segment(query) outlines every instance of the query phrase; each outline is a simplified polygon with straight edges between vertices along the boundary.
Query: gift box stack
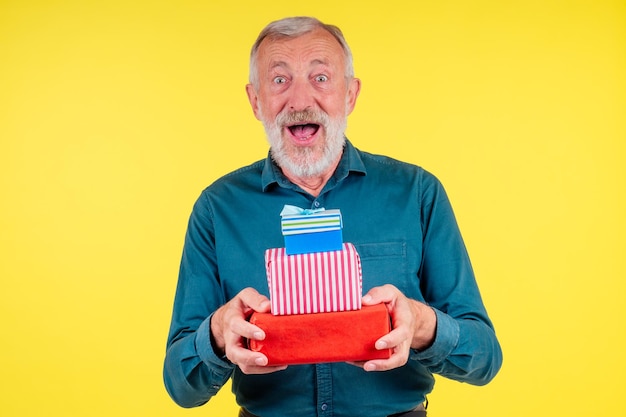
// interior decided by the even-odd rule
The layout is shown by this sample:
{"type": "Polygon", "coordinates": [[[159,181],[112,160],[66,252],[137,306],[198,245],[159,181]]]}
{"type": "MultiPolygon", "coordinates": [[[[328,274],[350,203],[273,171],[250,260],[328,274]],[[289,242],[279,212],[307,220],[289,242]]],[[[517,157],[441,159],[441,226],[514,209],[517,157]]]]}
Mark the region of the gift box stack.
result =
{"type": "Polygon", "coordinates": [[[362,278],[360,258],[353,244],[342,241],[342,217],[339,210],[306,210],[286,205],[281,214],[281,225],[286,247],[268,249],[265,254],[266,268],[271,304],[271,313],[254,313],[249,321],[266,331],[266,338],[262,341],[249,340],[249,349],[265,353],[271,365],[298,364],[345,361],[362,361],[379,358],[388,358],[391,354],[390,350],[375,350],[375,341],[390,331],[390,321],[385,305],[361,306],[362,278]]]}

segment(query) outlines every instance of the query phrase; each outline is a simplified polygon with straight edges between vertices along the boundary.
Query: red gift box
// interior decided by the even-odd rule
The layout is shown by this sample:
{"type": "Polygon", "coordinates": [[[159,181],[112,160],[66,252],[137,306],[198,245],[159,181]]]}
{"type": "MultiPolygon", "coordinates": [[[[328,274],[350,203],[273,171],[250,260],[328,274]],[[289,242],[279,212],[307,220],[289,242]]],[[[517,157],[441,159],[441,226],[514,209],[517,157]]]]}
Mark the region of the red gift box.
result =
{"type": "Polygon", "coordinates": [[[373,306],[363,306],[361,310],[310,314],[277,316],[270,313],[253,313],[249,321],[264,330],[266,335],[265,341],[248,340],[249,348],[254,351],[260,352],[267,356],[270,365],[301,364],[354,361],[364,361],[374,359],[388,359],[391,355],[391,349],[377,350],[374,345],[378,339],[390,332],[391,326],[388,311],[384,303],[373,306]]]}
{"type": "Polygon", "coordinates": [[[271,310],[274,315],[282,315],[320,313],[361,309],[362,278],[360,258],[354,246],[350,243],[344,243],[342,250],[291,255],[287,255],[285,248],[278,248],[268,249],[265,254],[268,284],[270,292],[271,310]]]}

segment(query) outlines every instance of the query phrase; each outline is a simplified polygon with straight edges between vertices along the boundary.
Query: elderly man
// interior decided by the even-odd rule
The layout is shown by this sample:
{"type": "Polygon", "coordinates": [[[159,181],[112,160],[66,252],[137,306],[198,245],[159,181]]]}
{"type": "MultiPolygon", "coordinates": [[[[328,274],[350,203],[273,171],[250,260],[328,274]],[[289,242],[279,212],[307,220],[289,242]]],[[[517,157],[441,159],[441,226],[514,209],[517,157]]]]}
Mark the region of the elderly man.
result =
{"type": "MultiPolygon", "coordinates": [[[[232,376],[232,387],[243,416],[362,416],[373,417],[425,415],[423,403],[434,384],[434,373],[456,380],[479,385],[488,383],[501,367],[502,353],[483,303],[450,203],[442,186],[433,175],[416,166],[358,150],[345,138],[346,120],[354,108],[360,89],[360,81],[354,77],[351,52],[340,30],[310,17],[295,17],[273,22],[262,31],[253,47],[250,60],[250,83],[245,87],[254,114],[264,125],[270,146],[269,157],[222,177],[202,192],[192,211],[186,236],[164,366],[164,383],[173,400],[185,408],[205,404],[232,376]],[[344,238],[356,246],[363,266],[363,305],[386,304],[392,320],[392,330],[376,341],[376,349],[391,349],[391,357],[358,363],[323,363],[311,365],[269,366],[266,355],[247,349],[245,339],[264,340],[265,332],[246,320],[252,311],[270,311],[263,251],[284,245],[275,218],[285,204],[308,208],[339,208],[344,216],[344,238]]],[[[309,342],[324,345],[324,339],[309,342]]]]}

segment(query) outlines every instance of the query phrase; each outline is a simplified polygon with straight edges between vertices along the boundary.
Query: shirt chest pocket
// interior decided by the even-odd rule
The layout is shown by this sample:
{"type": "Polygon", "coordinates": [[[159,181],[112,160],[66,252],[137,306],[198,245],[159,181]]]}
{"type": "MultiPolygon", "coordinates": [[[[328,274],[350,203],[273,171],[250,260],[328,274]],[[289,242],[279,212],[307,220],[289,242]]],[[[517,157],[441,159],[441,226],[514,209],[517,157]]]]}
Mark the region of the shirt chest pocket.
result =
{"type": "Polygon", "coordinates": [[[407,271],[407,246],[405,242],[384,242],[380,243],[354,244],[361,260],[363,281],[363,294],[373,287],[391,283],[401,290],[406,290],[409,278],[407,271]]]}

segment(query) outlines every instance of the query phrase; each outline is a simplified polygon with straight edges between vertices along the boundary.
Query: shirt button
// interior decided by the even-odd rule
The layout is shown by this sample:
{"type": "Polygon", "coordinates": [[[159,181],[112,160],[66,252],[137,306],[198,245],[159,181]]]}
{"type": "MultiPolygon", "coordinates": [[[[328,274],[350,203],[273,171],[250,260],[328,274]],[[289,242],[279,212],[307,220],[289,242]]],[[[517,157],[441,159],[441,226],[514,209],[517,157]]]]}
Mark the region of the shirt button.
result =
{"type": "Polygon", "coordinates": [[[324,402],[321,406],[321,410],[324,411],[326,411],[328,409],[328,405],[325,403],[324,402]]]}
{"type": "Polygon", "coordinates": [[[317,209],[320,205],[319,200],[318,202],[317,199],[314,203],[314,205],[317,209]]]}

